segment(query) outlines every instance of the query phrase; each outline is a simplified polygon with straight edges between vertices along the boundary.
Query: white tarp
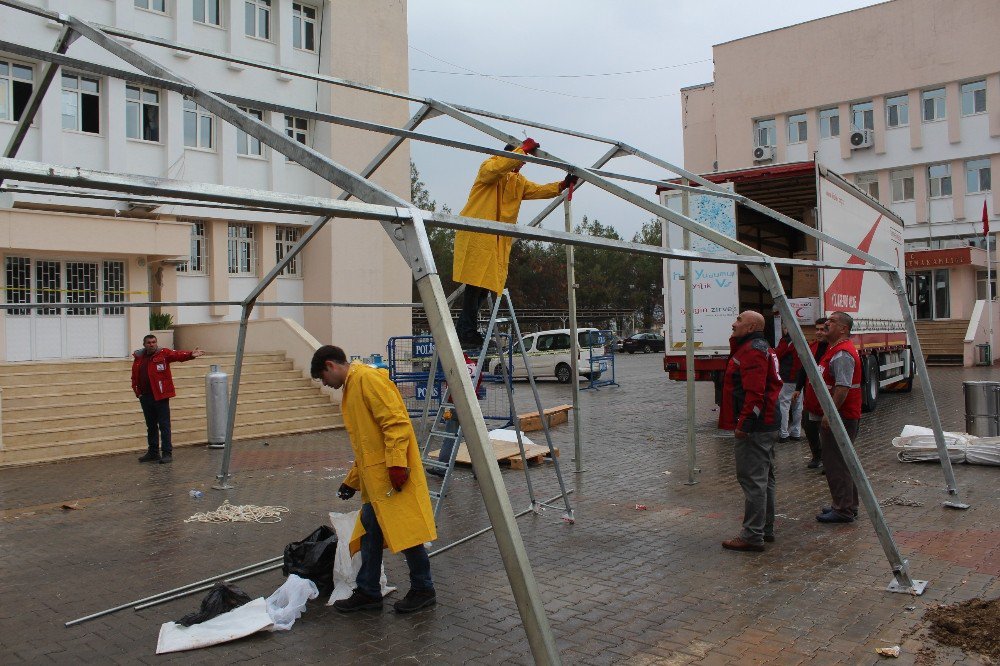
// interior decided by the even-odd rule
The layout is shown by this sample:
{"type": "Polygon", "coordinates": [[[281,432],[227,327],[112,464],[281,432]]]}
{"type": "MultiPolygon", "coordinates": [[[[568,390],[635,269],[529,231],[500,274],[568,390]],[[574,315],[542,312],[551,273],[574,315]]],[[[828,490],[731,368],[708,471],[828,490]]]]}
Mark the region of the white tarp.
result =
{"type": "Polygon", "coordinates": [[[267,601],[261,597],[244,605],[199,624],[184,627],[174,622],[168,622],[161,625],[156,652],[160,654],[195,649],[232,641],[272,627],[273,622],[267,611],[267,601]]]}
{"type": "MultiPolygon", "coordinates": [[[[1000,465],[1000,437],[981,438],[963,433],[944,432],[945,442],[949,458],[954,463],[963,463],[986,465],[1000,465]]],[[[902,462],[911,462],[936,461],[940,460],[932,429],[908,424],[903,429],[900,436],[893,439],[892,444],[897,450],[897,457],[902,462]]]]}

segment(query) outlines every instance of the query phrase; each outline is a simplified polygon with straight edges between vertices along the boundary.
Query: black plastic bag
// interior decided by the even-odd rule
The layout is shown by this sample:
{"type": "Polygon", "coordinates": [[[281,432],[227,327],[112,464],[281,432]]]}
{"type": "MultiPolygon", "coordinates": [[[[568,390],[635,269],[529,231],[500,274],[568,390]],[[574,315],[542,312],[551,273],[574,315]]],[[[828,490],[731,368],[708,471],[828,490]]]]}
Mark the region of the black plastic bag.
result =
{"type": "Polygon", "coordinates": [[[287,545],[285,549],[282,571],[285,576],[294,574],[312,581],[318,586],[320,596],[327,596],[334,590],[333,569],[338,541],[335,531],[327,526],[321,526],[304,539],[287,545]]]}
{"type": "Polygon", "coordinates": [[[244,591],[234,585],[223,582],[217,582],[210,590],[206,597],[201,602],[200,610],[184,616],[176,622],[185,627],[201,623],[248,603],[252,600],[244,591]]]}

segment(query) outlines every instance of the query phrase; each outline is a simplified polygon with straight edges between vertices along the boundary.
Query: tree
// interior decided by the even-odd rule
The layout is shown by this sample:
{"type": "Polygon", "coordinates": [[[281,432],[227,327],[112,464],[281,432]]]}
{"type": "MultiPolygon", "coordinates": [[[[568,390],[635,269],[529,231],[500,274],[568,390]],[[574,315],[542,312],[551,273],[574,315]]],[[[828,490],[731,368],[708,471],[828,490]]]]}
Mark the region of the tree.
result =
{"type": "MultiPolygon", "coordinates": [[[[642,313],[644,328],[651,328],[662,320],[663,258],[647,255],[630,255],[631,269],[635,287],[634,294],[636,299],[635,304],[642,313]],[[660,317],[653,316],[660,312],[660,317]]],[[[662,244],[662,227],[659,219],[653,218],[646,222],[632,238],[633,242],[657,246],[662,244]]]]}
{"type": "MultiPolygon", "coordinates": [[[[454,240],[455,231],[428,227],[427,232],[430,245],[445,292],[455,289],[452,279],[452,271],[454,240]]],[[[426,186],[420,178],[420,173],[411,159],[410,163],[411,201],[419,209],[437,212],[438,206],[436,200],[432,199],[426,186]]],[[[446,205],[441,205],[441,213],[452,213],[451,209],[446,205]]],[[[413,291],[414,301],[419,300],[415,285],[413,291]]]]}

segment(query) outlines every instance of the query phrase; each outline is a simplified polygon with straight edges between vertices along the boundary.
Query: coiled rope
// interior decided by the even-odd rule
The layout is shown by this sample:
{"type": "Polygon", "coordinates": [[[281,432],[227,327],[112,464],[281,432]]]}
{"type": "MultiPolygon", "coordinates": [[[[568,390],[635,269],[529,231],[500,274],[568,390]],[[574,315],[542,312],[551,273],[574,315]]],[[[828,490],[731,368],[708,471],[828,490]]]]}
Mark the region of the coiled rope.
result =
{"type": "Polygon", "coordinates": [[[211,523],[232,522],[276,523],[281,521],[281,514],[289,512],[288,508],[281,506],[231,505],[227,499],[221,506],[213,511],[197,513],[183,521],[187,523],[194,522],[211,523]]]}

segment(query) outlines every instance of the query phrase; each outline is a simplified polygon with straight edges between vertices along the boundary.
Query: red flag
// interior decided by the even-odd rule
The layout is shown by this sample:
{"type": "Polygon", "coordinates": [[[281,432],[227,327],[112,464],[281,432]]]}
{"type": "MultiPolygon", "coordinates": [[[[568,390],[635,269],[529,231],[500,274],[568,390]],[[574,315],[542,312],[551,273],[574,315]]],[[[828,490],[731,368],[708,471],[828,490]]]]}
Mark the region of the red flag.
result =
{"type": "Polygon", "coordinates": [[[982,216],[983,230],[984,237],[989,235],[989,221],[988,217],[987,204],[985,200],[984,200],[982,216]]]}

